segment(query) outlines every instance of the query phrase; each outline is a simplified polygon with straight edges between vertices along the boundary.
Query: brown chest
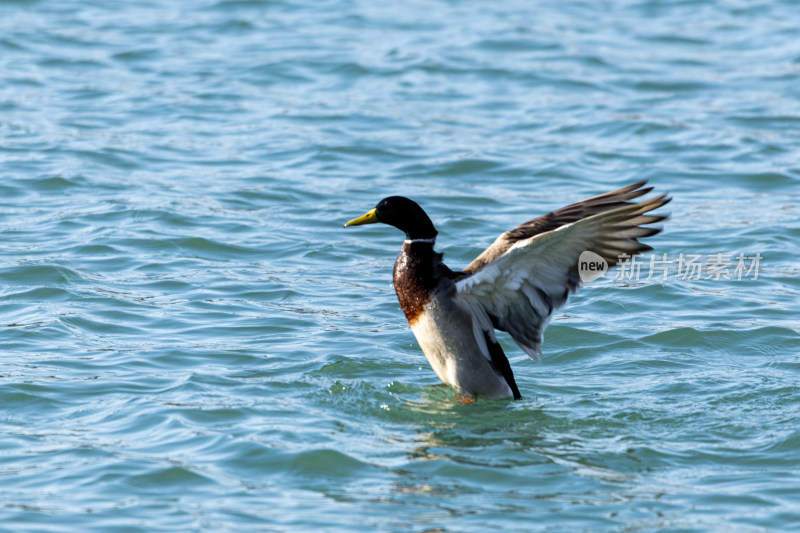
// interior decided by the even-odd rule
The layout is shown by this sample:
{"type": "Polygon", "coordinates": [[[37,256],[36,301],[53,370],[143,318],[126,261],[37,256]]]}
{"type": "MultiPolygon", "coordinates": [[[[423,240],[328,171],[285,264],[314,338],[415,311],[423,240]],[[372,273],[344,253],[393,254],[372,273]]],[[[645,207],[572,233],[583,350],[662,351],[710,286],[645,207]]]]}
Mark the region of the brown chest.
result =
{"type": "Polygon", "coordinates": [[[434,253],[431,245],[420,245],[406,242],[395,263],[393,279],[396,293],[401,307],[410,325],[414,326],[424,311],[425,306],[429,303],[436,282],[434,274],[434,253]]]}

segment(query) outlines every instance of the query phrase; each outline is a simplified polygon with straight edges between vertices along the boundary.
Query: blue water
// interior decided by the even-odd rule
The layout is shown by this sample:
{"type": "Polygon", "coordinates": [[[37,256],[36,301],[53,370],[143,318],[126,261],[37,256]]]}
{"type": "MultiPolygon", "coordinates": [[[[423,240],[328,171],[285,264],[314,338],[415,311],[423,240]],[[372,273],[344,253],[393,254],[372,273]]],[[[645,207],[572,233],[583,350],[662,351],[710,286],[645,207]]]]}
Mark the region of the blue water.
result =
{"type": "Polygon", "coordinates": [[[101,2],[5,0],[0,9],[0,531],[438,531],[800,531],[800,128],[800,5],[793,1],[695,0],[380,3],[235,0],[101,2]],[[439,245],[451,267],[463,267],[504,230],[548,210],[643,179],[674,197],[663,233],[649,240],[659,257],[719,254],[761,258],[757,276],[682,279],[674,269],[664,278],[616,279],[612,273],[582,289],[546,331],[542,365],[536,365],[503,337],[524,399],[460,404],[429,368],[398,307],[390,274],[403,235],[388,226],[340,227],[387,195],[402,194],[421,202],[440,230],[439,245]]]}

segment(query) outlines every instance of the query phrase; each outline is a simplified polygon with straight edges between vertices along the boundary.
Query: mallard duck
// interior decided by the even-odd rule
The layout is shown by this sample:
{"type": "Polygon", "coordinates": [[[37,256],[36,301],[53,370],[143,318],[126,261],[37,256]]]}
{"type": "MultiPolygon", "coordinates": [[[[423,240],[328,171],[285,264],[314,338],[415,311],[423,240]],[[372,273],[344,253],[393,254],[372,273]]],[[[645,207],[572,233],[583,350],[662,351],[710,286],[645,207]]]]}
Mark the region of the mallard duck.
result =
{"type": "Polygon", "coordinates": [[[641,182],[578,202],[526,222],[502,234],[462,271],[451,270],[442,261],[443,255],[433,250],[438,232],[425,212],[415,201],[399,196],[386,197],[365,214],[346,223],[345,227],[381,222],[399,228],[407,236],[394,266],[393,280],[399,303],[422,350],[439,379],[469,397],[502,398],[522,398],[510,365],[494,331],[506,331],[527,355],[538,362],[544,330],[553,313],[567,302],[568,296],[582,285],[577,262],[583,252],[590,251],[602,257],[609,267],[652,248],[637,239],[658,234],[662,227],[645,227],[668,217],[649,213],[672,200],[665,193],[641,202],[630,202],[652,191],[641,182]]]}

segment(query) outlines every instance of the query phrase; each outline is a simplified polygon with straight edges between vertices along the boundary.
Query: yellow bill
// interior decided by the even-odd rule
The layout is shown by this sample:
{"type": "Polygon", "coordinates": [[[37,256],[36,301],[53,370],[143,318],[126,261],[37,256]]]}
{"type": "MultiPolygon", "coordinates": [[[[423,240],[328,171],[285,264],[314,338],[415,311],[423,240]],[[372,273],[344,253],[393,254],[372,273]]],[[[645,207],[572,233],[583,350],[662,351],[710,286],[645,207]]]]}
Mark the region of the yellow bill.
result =
{"type": "Polygon", "coordinates": [[[343,226],[345,227],[368,224],[377,223],[378,221],[375,208],[374,208],[363,215],[348,222],[343,226]]]}

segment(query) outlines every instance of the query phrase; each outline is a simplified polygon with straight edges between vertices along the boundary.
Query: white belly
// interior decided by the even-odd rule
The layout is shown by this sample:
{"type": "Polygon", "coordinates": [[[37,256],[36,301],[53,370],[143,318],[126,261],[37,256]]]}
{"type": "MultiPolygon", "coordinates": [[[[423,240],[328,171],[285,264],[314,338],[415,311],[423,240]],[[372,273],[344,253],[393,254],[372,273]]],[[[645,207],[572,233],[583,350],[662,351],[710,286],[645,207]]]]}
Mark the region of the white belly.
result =
{"type": "Polygon", "coordinates": [[[469,314],[452,303],[445,308],[438,299],[434,298],[425,306],[425,310],[411,328],[432,368],[441,381],[456,388],[465,393],[484,396],[488,398],[500,398],[512,396],[512,392],[504,378],[497,374],[479,346],[472,329],[472,320],[469,314]]]}

